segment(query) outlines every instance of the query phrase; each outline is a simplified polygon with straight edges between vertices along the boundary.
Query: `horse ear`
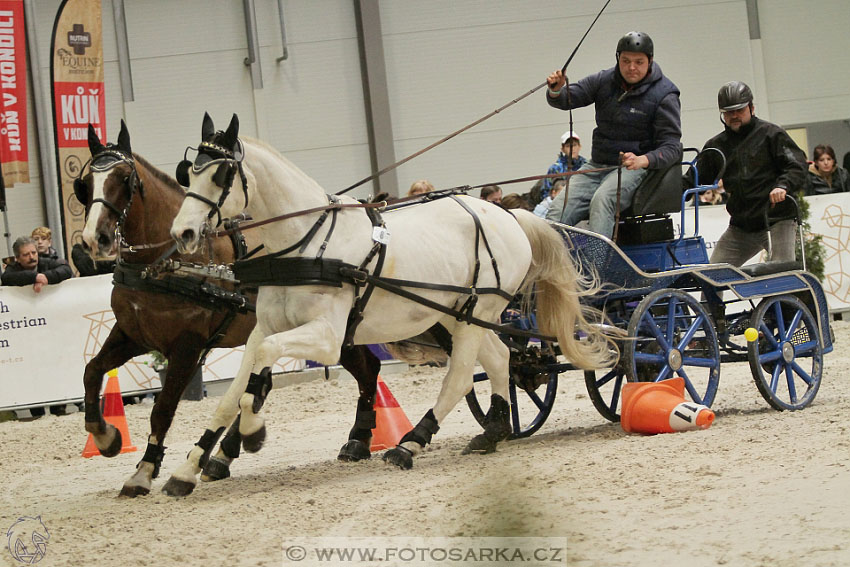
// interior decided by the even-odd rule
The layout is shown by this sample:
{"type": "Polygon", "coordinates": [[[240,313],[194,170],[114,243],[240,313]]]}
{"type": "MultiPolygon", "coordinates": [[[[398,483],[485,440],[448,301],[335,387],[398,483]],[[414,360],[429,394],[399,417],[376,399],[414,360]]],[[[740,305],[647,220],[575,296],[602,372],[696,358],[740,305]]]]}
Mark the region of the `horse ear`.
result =
{"type": "Polygon", "coordinates": [[[231,120],[224,137],[225,146],[231,149],[235,146],[238,138],[239,124],[238,116],[234,113],[231,120]]]}
{"type": "Polygon", "coordinates": [[[206,111],[202,123],[202,130],[201,137],[202,141],[205,141],[211,139],[215,132],[214,124],[211,118],[206,111]]]}
{"type": "Polygon", "coordinates": [[[105,149],[98,136],[92,124],[89,122],[88,129],[88,144],[91,154],[95,155],[105,149]]]}
{"type": "Polygon", "coordinates": [[[118,148],[124,152],[128,154],[132,153],[130,141],[130,137],[129,132],[123,119],[121,121],[121,126],[118,138],[118,148]]]}

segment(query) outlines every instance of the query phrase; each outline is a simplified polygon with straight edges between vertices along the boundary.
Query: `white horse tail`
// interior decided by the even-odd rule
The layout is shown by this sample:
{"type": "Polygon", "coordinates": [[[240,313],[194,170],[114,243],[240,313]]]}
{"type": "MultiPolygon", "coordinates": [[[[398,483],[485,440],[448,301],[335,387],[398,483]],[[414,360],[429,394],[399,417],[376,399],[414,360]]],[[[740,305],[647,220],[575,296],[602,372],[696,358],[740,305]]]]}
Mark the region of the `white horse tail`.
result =
{"type": "Polygon", "coordinates": [[[618,336],[623,333],[615,328],[605,324],[600,311],[581,303],[581,298],[598,292],[600,287],[595,278],[581,275],[578,270],[563,238],[544,220],[526,211],[512,211],[528,239],[532,249],[532,264],[520,290],[528,300],[532,297],[532,288],[536,288],[535,294],[537,323],[541,334],[557,337],[561,351],[570,363],[585,369],[595,369],[613,366],[619,355],[613,336],[618,336]]]}

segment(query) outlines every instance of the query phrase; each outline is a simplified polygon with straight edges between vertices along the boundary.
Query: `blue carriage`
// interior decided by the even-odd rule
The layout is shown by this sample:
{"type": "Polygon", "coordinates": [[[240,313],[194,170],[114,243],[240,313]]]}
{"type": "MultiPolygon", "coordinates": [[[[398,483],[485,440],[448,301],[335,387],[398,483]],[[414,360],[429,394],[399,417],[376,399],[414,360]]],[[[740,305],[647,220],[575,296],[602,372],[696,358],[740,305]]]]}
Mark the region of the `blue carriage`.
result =
{"type": "MultiPolygon", "coordinates": [[[[718,187],[717,182],[699,186],[695,160],[682,163],[695,169],[696,187],[681,191],[681,165],[674,166],[637,190],[632,212],[618,225],[619,243],[584,229],[553,223],[584,272],[596,278],[603,286],[595,295],[585,298],[586,303],[604,312],[606,322],[622,330],[625,336],[618,341],[619,359],[613,368],[584,371],[587,390],[594,407],[608,420],[619,421],[620,392],[625,381],[659,381],[678,376],[684,378],[687,396],[696,402],[711,407],[717,393],[722,362],[748,362],[757,388],[769,405],[778,410],[800,410],[811,404],[821,383],[823,355],[833,349],[827,302],[819,280],[801,264],[767,263],[737,268],[727,264],[709,264],[705,242],[698,233],[699,193],[718,187]],[[695,202],[695,223],[692,234],[686,237],[684,205],[692,197],[695,202]],[[670,213],[681,213],[681,235],[673,237],[670,213]]],[[[513,437],[529,436],[543,425],[555,402],[559,374],[575,368],[558,357],[557,344],[503,337],[512,350],[510,396],[513,437]]],[[[484,373],[475,375],[476,385],[466,399],[479,424],[487,411],[480,406],[476,390],[487,377],[484,373]]],[[[535,328],[534,315],[508,311],[504,322],[527,330],[535,328]]]]}

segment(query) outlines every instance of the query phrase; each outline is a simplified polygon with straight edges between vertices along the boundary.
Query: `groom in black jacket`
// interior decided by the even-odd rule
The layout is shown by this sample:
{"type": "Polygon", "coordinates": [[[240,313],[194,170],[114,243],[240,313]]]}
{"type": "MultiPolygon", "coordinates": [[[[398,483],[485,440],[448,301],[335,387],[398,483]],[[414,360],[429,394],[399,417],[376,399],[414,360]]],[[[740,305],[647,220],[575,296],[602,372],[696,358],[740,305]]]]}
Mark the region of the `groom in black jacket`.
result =
{"type": "Polygon", "coordinates": [[[729,226],[720,238],[711,255],[711,263],[728,263],[739,267],[762,250],[768,251],[768,261],[791,262],[795,261],[795,211],[792,203],[785,198],[788,193],[802,193],[808,185],[806,157],[804,153],[781,127],[754,116],[753,93],[744,82],[732,81],[722,86],[718,94],[718,104],[725,130],[707,141],[698,165],[701,182],[715,178],[719,171],[721,161],[715,157],[717,152],[705,152],[706,148],[716,148],[723,152],[726,159],[726,168],[722,179],[724,188],[729,197],[726,207],[730,217],[729,226]],[[770,227],[765,219],[769,213],[770,227]]]}

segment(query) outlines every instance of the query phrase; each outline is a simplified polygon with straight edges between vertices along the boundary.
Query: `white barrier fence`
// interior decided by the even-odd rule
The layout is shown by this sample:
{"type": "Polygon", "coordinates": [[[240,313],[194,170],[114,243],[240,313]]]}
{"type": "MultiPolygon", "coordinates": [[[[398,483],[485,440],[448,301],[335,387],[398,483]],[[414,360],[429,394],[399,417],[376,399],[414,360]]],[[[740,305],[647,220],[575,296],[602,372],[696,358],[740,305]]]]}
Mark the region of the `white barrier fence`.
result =
{"type": "MultiPolygon", "coordinates": [[[[0,287],[0,410],[83,399],[82,377],[85,365],[100,349],[115,321],[110,305],[112,275],[93,277],[72,279],[57,285],[47,286],[38,295],[29,287],[0,287]]],[[[823,284],[831,311],[848,311],[850,307],[850,214],[844,213],[843,206],[850,206],[850,193],[809,197],[811,230],[822,235],[828,251],[823,284]]],[[[118,370],[122,394],[147,391],[161,387],[157,373],[147,364],[149,357],[143,356],[132,360],[118,370]]],[[[235,377],[242,354],[241,349],[214,349],[207,358],[203,374],[205,382],[235,377]]],[[[723,206],[700,207],[700,231],[711,249],[728,224],[728,214],[723,206]]],[[[304,361],[290,359],[280,361],[274,372],[303,370],[304,361]]],[[[693,208],[686,212],[686,233],[693,232],[693,208]]],[[[675,224],[680,224],[679,216],[675,215],[675,224]]]]}
{"type": "MultiPolygon", "coordinates": [[[[82,400],[84,392],[82,380],[85,366],[100,350],[115,321],[110,305],[112,275],[74,278],[56,285],[45,286],[40,294],[36,294],[31,287],[0,287],[0,410],[82,400]]],[[[121,390],[124,394],[148,391],[162,387],[158,375],[149,364],[151,358],[147,355],[133,359],[120,368],[118,374],[121,390]]],[[[203,371],[204,382],[233,378],[237,372],[243,348],[231,349],[214,349],[207,358],[203,371]]],[[[292,359],[283,359],[274,368],[275,372],[301,370],[305,363],[292,359]]]]}

